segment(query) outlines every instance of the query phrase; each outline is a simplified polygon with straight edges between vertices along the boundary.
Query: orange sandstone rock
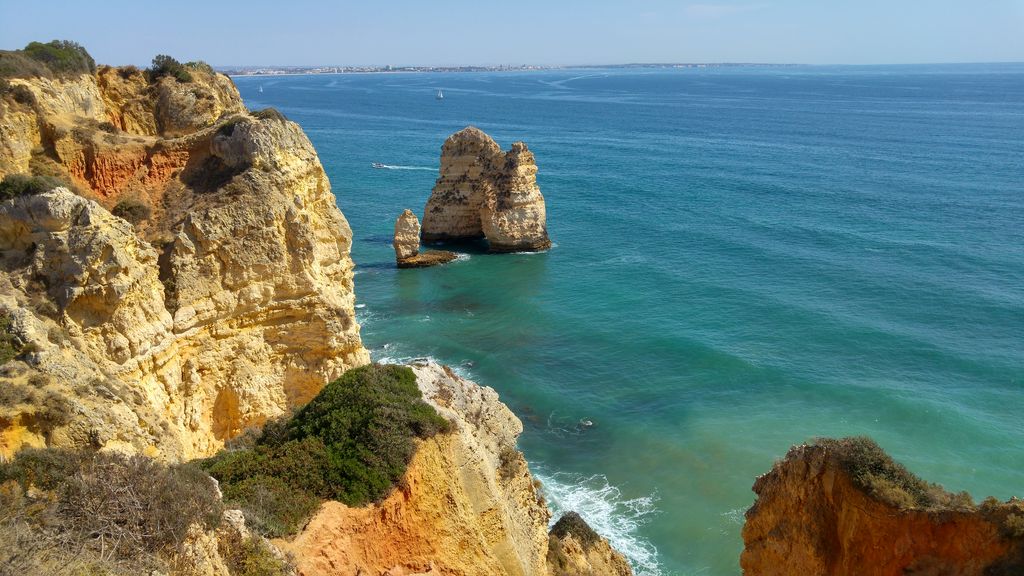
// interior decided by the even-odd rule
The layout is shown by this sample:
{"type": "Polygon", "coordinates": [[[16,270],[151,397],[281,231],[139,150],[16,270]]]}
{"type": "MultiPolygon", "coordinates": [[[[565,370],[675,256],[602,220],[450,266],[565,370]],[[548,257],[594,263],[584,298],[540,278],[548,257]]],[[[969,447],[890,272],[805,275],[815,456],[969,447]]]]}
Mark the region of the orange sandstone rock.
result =
{"type": "Polygon", "coordinates": [[[1013,535],[1005,519],[1014,514],[1024,514],[1024,505],[1020,501],[980,508],[943,506],[933,509],[902,508],[876,497],[857,484],[831,445],[797,445],[768,473],[758,478],[753,488],[759,498],[747,512],[743,533],[745,548],[741,556],[741,567],[747,576],[815,575],[820,576],[897,576],[901,575],[970,576],[1024,574],[1024,534],[1013,535]]]}

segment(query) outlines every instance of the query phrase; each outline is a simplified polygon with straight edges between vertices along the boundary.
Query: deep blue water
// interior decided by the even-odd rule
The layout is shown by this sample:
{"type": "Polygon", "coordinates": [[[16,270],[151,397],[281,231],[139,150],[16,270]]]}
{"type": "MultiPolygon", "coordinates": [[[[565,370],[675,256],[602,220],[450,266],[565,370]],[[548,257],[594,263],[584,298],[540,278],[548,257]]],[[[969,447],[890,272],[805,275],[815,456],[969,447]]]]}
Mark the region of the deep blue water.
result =
{"type": "Polygon", "coordinates": [[[378,360],[431,355],[497,390],[527,426],[520,445],[539,474],[555,507],[576,509],[629,554],[641,574],[738,574],[742,513],[753,501],[750,485],[793,445],[816,436],[869,434],[918,475],[977,497],[1024,494],[1024,65],[662,70],[573,70],[503,73],[346,75],[235,79],[250,108],[274,106],[302,125],[315,145],[354,233],[357,297],[364,341],[378,360]],[[390,242],[394,219],[407,206],[422,215],[446,136],[471,123],[488,132],[504,147],[523,139],[536,154],[554,248],[546,254],[472,255],[462,261],[430,270],[396,270],[390,242]],[[575,424],[585,417],[597,424],[584,433],[575,424]],[[372,170],[372,161],[411,169],[372,170]]]}

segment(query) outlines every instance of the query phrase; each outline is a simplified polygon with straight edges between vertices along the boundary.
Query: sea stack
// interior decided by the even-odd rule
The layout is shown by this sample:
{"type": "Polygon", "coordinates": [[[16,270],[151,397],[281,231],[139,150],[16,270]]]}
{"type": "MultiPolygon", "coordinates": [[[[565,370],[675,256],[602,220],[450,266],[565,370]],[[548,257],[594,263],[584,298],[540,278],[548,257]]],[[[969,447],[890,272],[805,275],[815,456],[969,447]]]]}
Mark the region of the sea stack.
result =
{"type": "Polygon", "coordinates": [[[405,209],[403,213],[396,219],[393,245],[396,255],[396,262],[399,268],[410,268],[427,267],[445,263],[453,260],[458,256],[452,252],[433,250],[419,253],[420,239],[420,223],[415,214],[410,209],[405,209]]]}
{"type": "Polygon", "coordinates": [[[439,175],[425,209],[422,236],[424,243],[486,239],[491,252],[534,251],[548,249],[551,244],[547,234],[545,201],[536,183],[537,168],[533,154],[523,142],[515,142],[509,152],[504,152],[492,138],[477,128],[470,126],[450,136],[443,145],[439,175]]]}
{"type": "Polygon", "coordinates": [[[418,219],[414,213],[409,209],[405,209],[395,222],[395,227],[393,244],[396,254],[396,260],[400,263],[404,260],[415,256],[419,253],[420,237],[420,224],[418,219]]]}

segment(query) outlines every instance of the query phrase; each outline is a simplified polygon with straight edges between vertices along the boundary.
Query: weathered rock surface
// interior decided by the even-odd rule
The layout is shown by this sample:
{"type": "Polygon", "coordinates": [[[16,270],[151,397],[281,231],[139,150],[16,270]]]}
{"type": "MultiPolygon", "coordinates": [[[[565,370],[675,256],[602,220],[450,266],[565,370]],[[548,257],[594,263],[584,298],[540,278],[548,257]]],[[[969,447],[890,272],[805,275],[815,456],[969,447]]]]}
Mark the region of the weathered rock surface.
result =
{"type": "Polygon", "coordinates": [[[923,509],[900,507],[874,497],[858,485],[830,447],[821,445],[804,445],[791,448],[785,459],[756,481],[753,489],[758,498],[747,512],[743,533],[745,547],[740,560],[745,575],[762,576],[803,574],[825,576],[894,576],[906,574],[957,576],[1024,574],[1024,530],[1015,527],[1014,515],[1024,527],[1024,502],[992,503],[976,508],[972,506],[923,509]]]}
{"type": "Polygon", "coordinates": [[[396,221],[393,244],[396,254],[396,261],[398,268],[418,268],[429,267],[450,262],[457,258],[456,254],[448,251],[430,250],[421,253],[419,249],[420,241],[420,224],[415,214],[410,210],[406,209],[396,221]]]}
{"type": "Polygon", "coordinates": [[[481,130],[471,126],[451,135],[442,146],[440,173],[424,212],[422,238],[427,243],[455,240],[470,240],[486,238],[492,251],[502,252],[544,250],[550,247],[546,226],[546,210],[544,200],[536,183],[536,165],[533,155],[522,142],[514,143],[510,152],[503,153],[497,143],[481,130]]]}
{"type": "Polygon", "coordinates": [[[567,512],[552,528],[549,534],[549,543],[547,557],[548,566],[551,576],[632,576],[633,572],[623,555],[611,547],[607,540],[598,535],[576,512],[567,512]]]}
{"type": "Polygon", "coordinates": [[[420,240],[420,224],[418,218],[411,210],[407,209],[396,219],[393,244],[396,254],[396,259],[399,263],[403,260],[416,256],[419,252],[420,240]]]}
{"type": "MultiPolygon", "coordinates": [[[[27,109],[5,96],[4,103],[39,122],[54,154],[46,159],[72,176],[99,204],[63,189],[0,203],[0,248],[4,253],[0,287],[0,311],[13,319],[13,329],[34,348],[24,380],[39,372],[74,414],[65,423],[38,417],[37,406],[11,407],[0,414],[0,434],[7,454],[23,443],[122,449],[177,459],[210,454],[233,436],[307,401],[328,381],[369,360],[355,323],[350,230],[312,146],[299,127],[277,115],[223,114],[244,109],[231,82],[224,76],[198,74],[191,86],[180,86],[170,77],[145,86],[135,74],[100,69],[101,82],[88,74],[73,82],[38,79],[20,81],[31,87],[36,101],[27,109]],[[123,196],[150,204],[153,216],[136,228],[106,210],[123,196]],[[112,136],[95,126],[98,118],[145,134],[112,136]]],[[[8,151],[36,136],[31,131],[4,142],[8,151]]]]}
{"type": "MultiPolygon", "coordinates": [[[[452,433],[438,436],[421,443],[399,487],[383,502],[363,508],[350,508],[337,502],[327,502],[304,530],[291,541],[277,541],[279,547],[296,555],[300,574],[307,576],[342,574],[410,574],[496,576],[541,576],[549,574],[547,526],[550,514],[515,443],[523,424],[499,401],[496,392],[456,376],[450,369],[429,361],[412,366],[425,399],[454,424],[452,433]]],[[[573,564],[588,565],[585,558],[573,556],[573,564]]],[[[591,574],[571,571],[556,574],[591,574]]],[[[610,575],[631,572],[601,572],[610,575]]]]}

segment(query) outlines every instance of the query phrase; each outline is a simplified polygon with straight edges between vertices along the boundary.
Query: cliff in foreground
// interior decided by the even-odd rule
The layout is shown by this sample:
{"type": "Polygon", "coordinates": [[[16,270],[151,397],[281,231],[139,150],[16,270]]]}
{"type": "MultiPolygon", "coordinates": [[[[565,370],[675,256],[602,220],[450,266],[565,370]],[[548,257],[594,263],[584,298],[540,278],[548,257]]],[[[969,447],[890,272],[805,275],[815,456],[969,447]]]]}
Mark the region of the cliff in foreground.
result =
{"type": "MultiPolygon", "coordinates": [[[[183,65],[161,56],[150,71],[94,66],[84,49],[54,42],[42,52],[70,52],[83,66],[54,71],[17,53],[0,53],[0,70],[12,61],[21,72],[0,84],[0,445],[0,573],[215,574],[219,576],[307,574],[569,575],[630,574],[624,558],[579,525],[548,535],[549,512],[514,442],[523,427],[491,389],[481,388],[434,364],[416,366],[415,396],[424,398],[450,425],[404,453],[388,434],[371,450],[357,449],[358,458],[377,467],[374,477],[360,477],[351,461],[329,461],[331,448],[356,442],[332,429],[264,446],[264,453],[238,447],[251,436],[270,436],[294,409],[313,404],[369,360],[355,321],[350,232],[315,152],[300,128],[273,110],[247,112],[231,80],[200,63],[183,65]],[[352,508],[324,496],[335,479],[313,471],[341,470],[357,488],[377,487],[352,508]],[[215,483],[208,474],[242,469],[239,481],[215,483]],[[407,467],[384,459],[408,454],[407,467]],[[295,496],[318,481],[319,491],[295,496]],[[218,453],[198,463],[185,461],[218,453]]],[[[370,405],[355,407],[392,423],[398,415],[370,389],[370,405]]]]}
{"type": "Polygon", "coordinates": [[[282,549],[295,554],[300,575],[321,576],[336,574],[407,574],[497,576],[589,576],[627,576],[632,574],[624,558],[599,537],[592,541],[577,533],[575,542],[565,531],[559,535],[569,542],[552,556],[548,533],[550,514],[540,490],[515,444],[523,424],[499,400],[495,391],[461,378],[446,367],[427,361],[411,366],[424,399],[452,424],[452,431],[422,441],[397,488],[387,498],[369,506],[356,508],[328,501],[297,536],[274,541],[282,549]]]}
{"type": "Polygon", "coordinates": [[[747,512],[743,533],[745,548],[740,559],[744,574],[755,576],[780,576],[798,574],[829,576],[895,576],[899,575],[996,576],[1024,574],[1024,501],[1016,500],[1001,504],[992,498],[975,507],[967,494],[951,494],[912,475],[867,438],[849,438],[841,440],[821,440],[813,444],[796,446],[770,472],[758,478],[753,488],[758,500],[747,512]]]}
{"type": "Polygon", "coordinates": [[[135,69],[101,67],[96,73],[10,79],[0,101],[0,175],[25,174],[63,180],[69,188],[19,196],[0,204],[0,311],[19,346],[20,360],[2,373],[6,386],[18,393],[0,415],[0,453],[10,455],[22,445],[113,448],[177,459],[208,455],[238,434],[311,399],[326,382],[369,360],[355,323],[350,230],[311,143],[298,126],[274,112],[248,114],[229,78],[197,66],[186,83],[170,75],[154,78],[135,69]],[[42,406],[33,397],[44,396],[49,404],[42,406]]]}

